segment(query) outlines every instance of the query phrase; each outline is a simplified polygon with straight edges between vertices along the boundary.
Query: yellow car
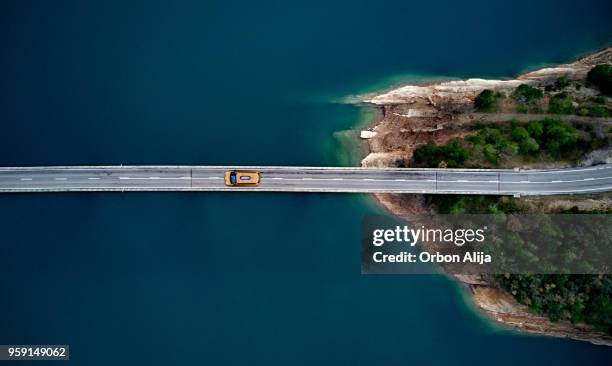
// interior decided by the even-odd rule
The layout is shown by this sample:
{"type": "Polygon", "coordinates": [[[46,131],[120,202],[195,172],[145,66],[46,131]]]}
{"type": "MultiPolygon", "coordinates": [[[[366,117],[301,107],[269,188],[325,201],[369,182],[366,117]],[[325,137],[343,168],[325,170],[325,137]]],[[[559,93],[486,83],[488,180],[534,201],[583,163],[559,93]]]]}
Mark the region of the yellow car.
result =
{"type": "Polygon", "coordinates": [[[248,171],[233,170],[225,172],[224,176],[225,184],[228,186],[254,186],[259,185],[260,181],[260,173],[256,171],[248,171]]]}

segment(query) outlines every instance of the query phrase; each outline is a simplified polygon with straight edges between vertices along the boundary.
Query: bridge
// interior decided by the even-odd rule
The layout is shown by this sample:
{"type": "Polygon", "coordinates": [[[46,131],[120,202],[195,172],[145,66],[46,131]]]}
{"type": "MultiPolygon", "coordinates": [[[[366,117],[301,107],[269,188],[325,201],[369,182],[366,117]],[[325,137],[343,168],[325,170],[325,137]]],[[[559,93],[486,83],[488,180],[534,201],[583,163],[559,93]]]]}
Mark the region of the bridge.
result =
{"type": "Polygon", "coordinates": [[[65,192],[90,191],[203,191],[338,192],[373,193],[483,194],[498,195],[531,195],[580,194],[612,191],[612,163],[592,167],[561,169],[531,170],[477,169],[428,169],[394,168],[245,166],[66,166],[44,167],[0,167],[0,192],[65,192]],[[256,170],[261,172],[261,185],[252,187],[229,187],[224,184],[224,172],[232,169],[256,170]]]}

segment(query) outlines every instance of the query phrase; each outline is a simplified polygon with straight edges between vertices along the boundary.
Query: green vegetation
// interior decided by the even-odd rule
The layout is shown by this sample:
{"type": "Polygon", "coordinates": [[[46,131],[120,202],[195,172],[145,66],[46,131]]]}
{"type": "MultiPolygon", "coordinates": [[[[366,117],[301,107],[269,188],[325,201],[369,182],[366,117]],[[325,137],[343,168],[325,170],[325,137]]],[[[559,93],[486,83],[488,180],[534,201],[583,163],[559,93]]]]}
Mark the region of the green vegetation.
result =
{"type": "Polygon", "coordinates": [[[439,213],[446,214],[468,213],[473,214],[495,214],[501,212],[510,213],[519,211],[517,204],[517,200],[511,197],[501,196],[480,196],[472,195],[468,196],[458,195],[426,195],[427,202],[434,205],[439,213]]]}
{"type": "MultiPolygon", "coordinates": [[[[505,274],[494,276],[495,280],[521,303],[527,305],[532,311],[548,316],[552,321],[567,320],[574,322],[584,322],[595,326],[608,334],[612,334],[612,275],[579,275],[505,274]]],[[[581,223],[576,228],[560,230],[557,223],[550,222],[541,225],[538,223],[535,235],[519,232],[511,238],[523,252],[517,254],[527,261],[545,261],[535,249],[541,247],[541,243],[546,241],[545,248],[556,247],[555,252],[562,251],[567,257],[567,262],[576,264],[582,247],[586,243],[604,245],[600,250],[609,251],[609,241],[596,239],[612,237],[612,225],[592,225],[602,233],[581,231],[581,223]],[[537,236],[539,232],[546,233],[546,239],[537,236]],[[559,232],[563,236],[553,240],[559,232]],[[573,235],[572,239],[565,236],[573,235]],[[576,240],[579,236],[583,240],[576,240]]],[[[438,212],[446,214],[493,214],[508,217],[504,214],[523,213],[529,212],[529,208],[519,200],[511,197],[495,196],[427,195],[426,200],[437,207],[438,212]]],[[[585,213],[575,208],[561,213],[585,213]]],[[[594,219],[598,217],[602,219],[602,215],[595,215],[594,219]]],[[[592,212],[604,214],[610,212],[592,212]]]]}
{"type": "Polygon", "coordinates": [[[496,110],[499,102],[499,100],[504,96],[500,93],[496,93],[489,89],[485,89],[480,93],[478,95],[475,99],[475,107],[478,111],[485,112],[491,112],[496,110]]]}
{"type": "MultiPolygon", "coordinates": [[[[416,149],[413,158],[415,165],[421,167],[486,167],[513,166],[519,161],[558,159],[577,160],[589,152],[609,144],[612,127],[602,130],[588,124],[571,126],[554,117],[522,123],[515,122],[504,124],[487,123],[476,126],[473,134],[461,139],[455,139],[444,145],[437,145],[431,142],[416,149]]],[[[521,303],[526,305],[533,311],[545,315],[553,321],[566,320],[591,324],[612,336],[612,275],[578,275],[506,274],[493,277],[501,287],[505,288],[521,303]]],[[[565,268],[572,265],[587,269],[590,264],[581,257],[585,243],[601,244],[608,241],[598,239],[612,237],[612,225],[594,225],[602,231],[598,233],[583,233],[579,227],[562,237],[557,236],[565,226],[550,222],[536,225],[537,231],[528,235],[521,233],[508,237],[517,257],[529,263],[540,263],[547,268],[565,268]],[[546,243],[547,252],[562,253],[564,263],[553,265],[543,253],[537,251],[541,243],[546,243]],[[580,239],[586,239],[581,246],[580,239]],[[540,232],[549,236],[540,236],[540,232]]],[[[485,213],[507,217],[512,213],[527,213],[530,209],[523,201],[511,197],[446,195],[428,195],[427,200],[437,208],[438,212],[450,214],[470,214],[485,213]]],[[[556,114],[575,114],[597,117],[608,117],[612,114],[605,97],[594,97],[576,100],[565,92],[559,92],[549,98],[548,112],[556,114]]],[[[517,102],[517,111],[529,112],[543,96],[542,90],[524,84],[518,87],[511,97],[517,102]]],[[[589,72],[588,81],[599,88],[603,94],[612,94],[612,65],[599,65],[589,72]]],[[[498,98],[492,91],[483,91],[475,101],[477,109],[490,111],[497,108],[498,98]]],[[[549,89],[561,90],[569,86],[569,79],[561,76],[549,89]]],[[[567,209],[565,213],[585,213],[567,209]]],[[[604,253],[610,247],[597,249],[604,253]]]]}
{"type": "Polygon", "coordinates": [[[505,275],[497,277],[498,282],[515,296],[518,301],[528,306],[533,311],[547,315],[553,321],[565,319],[575,322],[585,322],[596,326],[608,334],[612,334],[612,277],[608,275],[505,275]]]}
{"type": "MultiPolygon", "coordinates": [[[[414,164],[418,167],[447,167],[451,168],[464,167],[473,167],[481,165],[499,166],[503,162],[516,158],[527,159],[537,158],[545,155],[555,158],[565,157],[570,159],[576,155],[582,156],[585,152],[594,148],[595,139],[576,144],[580,135],[577,129],[557,119],[546,118],[541,120],[532,121],[525,124],[514,123],[510,125],[498,124],[487,124],[476,126],[477,132],[463,139],[455,139],[444,145],[438,145],[431,142],[416,149],[413,155],[414,164]]],[[[599,141],[597,146],[602,146],[599,141]]]]}
{"type": "MultiPolygon", "coordinates": [[[[553,83],[555,84],[550,84],[545,86],[545,91],[549,92],[561,90],[565,88],[570,85],[570,82],[567,76],[561,76],[553,83]]],[[[575,84],[576,88],[579,89],[581,88],[581,84],[575,84]]]]}
{"type": "MultiPolygon", "coordinates": [[[[556,114],[574,114],[593,117],[612,117],[612,110],[606,104],[606,98],[602,96],[598,97],[584,98],[570,95],[571,90],[565,89],[571,85],[570,79],[565,75],[557,78],[553,84],[548,84],[544,89],[548,98],[548,106],[547,113],[556,114]]],[[[543,113],[543,103],[538,103],[544,96],[543,89],[525,84],[520,84],[511,95],[515,103],[517,113],[543,113]]],[[[608,64],[596,65],[587,75],[587,82],[597,86],[603,94],[612,95],[612,65],[608,64]]],[[[477,99],[477,108],[485,110],[495,110],[498,102],[493,91],[487,90],[482,92],[477,99]]],[[[574,83],[577,91],[582,87],[580,82],[574,83]]]]}
{"type": "Polygon", "coordinates": [[[558,114],[570,114],[574,112],[573,101],[572,97],[565,93],[566,92],[562,92],[555,95],[550,99],[549,103],[549,107],[548,109],[549,113],[558,114]]]}
{"type": "Polygon", "coordinates": [[[608,64],[601,64],[594,67],[588,72],[587,77],[587,81],[598,87],[603,94],[612,95],[612,65],[608,64]]]}
{"type": "Polygon", "coordinates": [[[577,111],[577,114],[582,116],[601,117],[610,117],[610,111],[604,106],[600,104],[592,103],[586,102],[588,103],[581,104],[577,111]]]}
{"type": "Polygon", "coordinates": [[[512,96],[517,102],[522,103],[528,104],[532,104],[543,97],[543,93],[540,89],[530,86],[526,84],[522,84],[513,92],[512,96]]]}
{"type": "Polygon", "coordinates": [[[586,100],[582,102],[577,110],[577,115],[596,117],[609,117],[612,115],[612,111],[606,106],[606,102],[605,97],[599,96],[597,97],[591,97],[586,100]]]}
{"type": "Polygon", "coordinates": [[[460,139],[455,139],[444,145],[438,145],[430,141],[425,145],[421,146],[415,150],[413,157],[417,166],[424,167],[438,167],[444,165],[449,168],[456,168],[461,166],[470,156],[469,151],[464,147],[464,143],[460,139]]]}
{"type": "Polygon", "coordinates": [[[562,76],[558,78],[557,79],[554,85],[556,90],[562,89],[568,86],[569,86],[570,83],[567,77],[566,76],[562,76]]]}

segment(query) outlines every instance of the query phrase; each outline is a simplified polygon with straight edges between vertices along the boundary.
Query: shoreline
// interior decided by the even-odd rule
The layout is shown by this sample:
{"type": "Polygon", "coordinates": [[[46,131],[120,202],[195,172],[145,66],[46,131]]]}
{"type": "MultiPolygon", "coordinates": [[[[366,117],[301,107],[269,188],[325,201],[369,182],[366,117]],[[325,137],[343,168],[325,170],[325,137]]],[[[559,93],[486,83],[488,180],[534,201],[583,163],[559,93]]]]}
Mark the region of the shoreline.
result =
{"type": "MultiPolygon", "coordinates": [[[[430,139],[438,143],[443,143],[454,137],[460,136],[457,127],[464,123],[457,117],[470,113],[475,95],[485,89],[509,93],[521,84],[544,87],[563,75],[572,80],[582,80],[594,64],[608,62],[612,59],[612,47],[604,47],[592,52],[582,53],[569,62],[561,64],[529,67],[514,78],[492,80],[475,78],[463,80],[448,79],[444,81],[436,80],[425,80],[421,83],[400,86],[384,90],[375,95],[364,95],[360,103],[377,110],[375,117],[361,129],[360,136],[368,148],[361,152],[365,155],[360,166],[373,167],[390,167],[407,166],[415,147],[426,142],[430,139]]],[[[589,325],[572,323],[568,321],[551,322],[546,316],[530,312],[526,306],[519,303],[506,291],[474,276],[446,275],[458,282],[461,288],[469,290],[465,294],[480,315],[494,321],[492,325],[522,333],[569,338],[589,342],[594,344],[612,346],[612,337],[608,336],[589,325]]],[[[391,215],[396,216],[419,213],[432,213],[434,209],[426,204],[422,195],[372,194],[373,201],[391,215]]],[[[468,123],[474,118],[470,115],[468,123]]]]}

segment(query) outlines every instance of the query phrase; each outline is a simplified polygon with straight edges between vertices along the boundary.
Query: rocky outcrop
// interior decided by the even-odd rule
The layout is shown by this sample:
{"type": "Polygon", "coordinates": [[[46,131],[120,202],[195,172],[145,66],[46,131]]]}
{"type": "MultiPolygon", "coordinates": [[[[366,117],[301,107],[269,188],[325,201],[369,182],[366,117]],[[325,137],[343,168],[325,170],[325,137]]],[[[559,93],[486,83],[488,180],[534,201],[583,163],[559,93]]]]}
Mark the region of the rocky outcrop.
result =
{"type": "Polygon", "coordinates": [[[551,322],[548,318],[530,312],[527,306],[518,303],[509,293],[502,289],[493,286],[476,284],[469,284],[473,299],[479,307],[488,315],[497,321],[513,327],[520,330],[536,334],[541,334],[560,337],[567,337],[575,339],[603,345],[612,346],[612,338],[604,333],[595,329],[588,325],[581,323],[573,323],[566,321],[551,322]]]}
{"type": "Polygon", "coordinates": [[[570,80],[584,79],[588,70],[595,65],[601,63],[609,63],[612,59],[612,48],[607,48],[582,58],[574,62],[556,67],[544,68],[525,73],[512,80],[491,80],[474,78],[465,80],[454,80],[431,85],[420,86],[410,85],[404,86],[376,96],[366,99],[365,102],[380,105],[403,104],[413,104],[420,100],[425,101],[429,104],[434,104],[437,99],[449,99],[456,103],[471,103],[476,95],[485,89],[489,89],[509,93],[521,84],[527,84],[540,86],[548,84],[563,75],[570,80]]]}

